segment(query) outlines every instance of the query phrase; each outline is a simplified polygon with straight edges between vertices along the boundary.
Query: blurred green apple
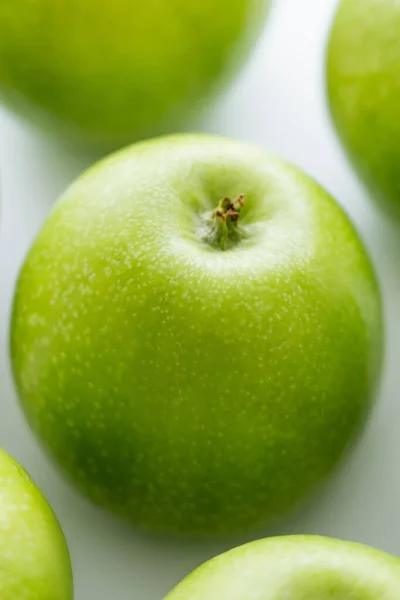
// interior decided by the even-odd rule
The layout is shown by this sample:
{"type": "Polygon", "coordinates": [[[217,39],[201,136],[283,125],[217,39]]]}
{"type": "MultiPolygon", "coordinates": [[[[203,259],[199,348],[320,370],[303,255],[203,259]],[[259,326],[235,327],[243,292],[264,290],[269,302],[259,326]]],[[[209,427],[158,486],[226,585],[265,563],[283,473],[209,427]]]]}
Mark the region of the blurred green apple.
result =
{"type": "Polygon", "coordinates": [[[250,543],[227,552],[209,561],[193,572],[168,595],[165,600],[397,600],[400,596],[400,560],[396,557],[363,545],[317,536],[288,536],[261,540],[250,543]]]}
{"type": "Polygon", "coordinates": [[[38,489],[20,465],[0,448],[0,600],[72,600],[73,594],[71,569],[68,551],[62,531],[50,507],[38,489]]]}
{"type": "Polygon", "coordinates": [[[164,531],[214,534],[246,529],[269,520],[297,504],[333,469],[364,418],[379,374],[381,359],[381,314],[379,294],[372,268],[356,233],[341,209],[321,188],[302,173],[260,149],[223,138],[191,135],[167,137],[136,145],[113,156],[88,171],[62,197],[35,242],[22,269],[16,291],[11,334],[12,359],[16,384],[30,424],[78,486],[98,503],[144,527],[164,531]]]}
{"type": "Polygon", "coordinates": [[[268,0],[112,0],[0,0],[0,96],[12,109],[67,137],[92,143],[117,146],[151,134],[175,130],[184,125],[205,106],[233,75],[244,61],[263,24],[268,0]]]}
{"type": "Polygon", "coordinates": [[[340,136],[354,164],[378,201],[400,220],[400,35],[400,3],[392,0],[342,0],[331,34],[328,56],[328,89],[332,114],[340,136]]]}

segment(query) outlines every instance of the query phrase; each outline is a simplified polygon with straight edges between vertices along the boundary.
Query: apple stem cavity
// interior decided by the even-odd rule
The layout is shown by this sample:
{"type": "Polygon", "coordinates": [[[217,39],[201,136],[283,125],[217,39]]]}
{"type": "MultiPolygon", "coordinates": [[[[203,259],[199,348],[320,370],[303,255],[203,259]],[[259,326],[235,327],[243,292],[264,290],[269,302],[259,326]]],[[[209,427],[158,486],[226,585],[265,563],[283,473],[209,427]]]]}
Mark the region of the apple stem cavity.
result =
{"type": "Polygon", "coordinates": [[[208,243],[224,251],[230,248],[238,242],[243,237],[242,232],[239,226],[239,222],[240,212],[244,204],[244,195],[240,195],[236,200],[232,201],[226,197],[220,200],[217,207],[212,213],[209,222],[211,229],[206,237],[208,243]]]}

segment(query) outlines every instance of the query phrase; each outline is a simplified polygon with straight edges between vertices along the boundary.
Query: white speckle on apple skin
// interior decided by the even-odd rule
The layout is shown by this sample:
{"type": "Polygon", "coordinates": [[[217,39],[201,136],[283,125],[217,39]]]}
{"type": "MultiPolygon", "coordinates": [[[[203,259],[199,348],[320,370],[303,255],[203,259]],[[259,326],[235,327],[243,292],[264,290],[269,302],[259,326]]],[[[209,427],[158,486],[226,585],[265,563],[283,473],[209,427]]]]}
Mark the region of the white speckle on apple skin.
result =
{"type": "Polygon", "coordinates": [[[136,145],[103,161],[78,180],[60,200],[28,255],[17,285],[12,324],[12,359],[16,383],[30,423],[78,486],[96,502],[144,527],[160,530],[213,533],[246,529],[273,518],[300,502],[335,466],[366,414],[381,366],[381,314],[378,288],[368,258],[347,218],[329,196],[303,174],[261,150],[219,138],[203,136],[176,136],[136,145]],[[206,210],[213,210],[221,197],[245,194],[242,224],[249,236],[226,252],[211,247],[197,237],[196,220],[206,210]]]}

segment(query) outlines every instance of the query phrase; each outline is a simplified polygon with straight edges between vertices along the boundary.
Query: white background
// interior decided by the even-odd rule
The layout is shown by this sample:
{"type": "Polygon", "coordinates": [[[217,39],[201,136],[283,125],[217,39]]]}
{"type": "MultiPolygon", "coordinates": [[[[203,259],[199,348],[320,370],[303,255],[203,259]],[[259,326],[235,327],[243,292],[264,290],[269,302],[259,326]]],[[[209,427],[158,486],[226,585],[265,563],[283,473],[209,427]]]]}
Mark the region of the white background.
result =
{"type": "MultiPolygon", "coordinates": [[[[317,533],[363,542],[400,555],[400,408],[398,400],[400,384],[400,231],[376,211],[345,158],[330,123],[324,96],[324,51],[329,24],[336,4],[335,0],[276,0],[266,30],[247,67],[228,93],[213,110],[203,129],[258,143],[296,163],[328,189],[352,216],[370,251],[381,281],[386,312],[387,352],[383,383],[376,410],[364,435],[350,458],[325,489],[305,510],[285,521],[274,533],[317,533]]],[[[147,537],[95,508],[83,499],[59,476],[33,439],[18,408],[10,374],[8,358],[8,325],[12,291],[19,266],[29,245],[58,195],[80,171],[90,163],[90,159],[71,155],[48,143],[9,116],[1,112],[0,151],[3,208],[0,265],[0,443],[26,467],[49,500],[63,525],[71,552],[75,576],[76,600],[134,600],[160,600],[180,578],[210,556],[241,541],[237,539],[198,544],[147,537]]]]}

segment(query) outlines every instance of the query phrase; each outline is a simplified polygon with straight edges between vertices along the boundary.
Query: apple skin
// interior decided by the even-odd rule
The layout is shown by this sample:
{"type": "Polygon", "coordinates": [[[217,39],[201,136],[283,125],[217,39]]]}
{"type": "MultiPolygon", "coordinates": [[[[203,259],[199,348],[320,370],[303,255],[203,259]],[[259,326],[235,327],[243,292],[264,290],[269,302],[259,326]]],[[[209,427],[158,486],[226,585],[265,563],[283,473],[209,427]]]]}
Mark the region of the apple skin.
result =
{"type": "Polygon", "coordinates": [[[293,167],[253,146],[213,136],[181,135],[137,144],[116,154],[90,169],[62,196],[28,254],[17,284],[11,328],[11,354],[16,385],[30,424],[59,463],[85,494],[101,505],[147,529],[169,532],[216,534],[240,531],[266,523],[299,503],[335,466],[366,416],[379,375],[382,350],[381,300],[373,269],[357,235],[341,209],[317,184],[293,167]],[[246,199],[239,222],[247,236],[226,252],[204,241],[204,214],[209,215],[222,197],[234,198],[243,193],[246,199]]]}
{"type": "Polygon", "coordinates": [[[0,448],[0,600],[72,600],[73,594],[71,567],[67,546],[61,529],[48,503],[22,467],[0,448]]]}
{"type": "Polygon", "coordinates": [[[340,137],[350,158],[374,197],[386,212],[400,220],[400,172],[398,167],[400,156],[400,4],[391,0],[342,0],[331,33],[327,61],[327,72],[328,92],[332,116],[340,137]]]}
{"type": "Polygon", "coordinates": [[[233,76],[245,61],[262,28],[269,0],[177,0],[170,1],[112,0],[36,0],[0,0],[0,98],[12,109],[70,142],[86,143],[100,148],[117,147],[151,135],[176,131],[192,121],[233,76]]]}
{"type": "Polygon", "coordinates": [[[212,559],[197,569],[185,579],[167,596],[165,600],[344,600],[397,600],[400,596],[400,560],[396,557],[364,545],[317,536],[298,535],[263,539],[236,548],[212,559]]]}

